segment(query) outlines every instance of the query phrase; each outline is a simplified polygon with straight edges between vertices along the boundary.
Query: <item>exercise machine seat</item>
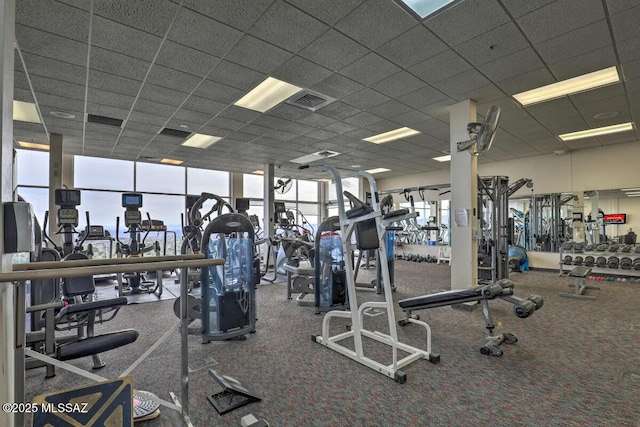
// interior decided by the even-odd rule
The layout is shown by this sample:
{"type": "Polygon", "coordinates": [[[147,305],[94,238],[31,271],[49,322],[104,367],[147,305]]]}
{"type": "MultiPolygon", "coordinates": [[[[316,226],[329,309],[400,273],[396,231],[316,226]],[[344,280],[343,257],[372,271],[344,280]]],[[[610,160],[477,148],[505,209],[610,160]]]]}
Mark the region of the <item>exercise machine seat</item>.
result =
{"type": "Polygon", "coordinates": [[[93,301],[91,302],[84,302],[80,304],[70,304],[61,309],[56,317],[61,319],[74,314],[90,312],[91,311],[98,311],[106,309],[111,309],[122,306],[127,305],[127,298],[125,297],[113,298],[115,299],[93,301]]]}
{"type": "Polygon", "coordinates": [[[132,343],[136,341],[139,335],[138,332],[132,329],[128,329],[86,338],[59,345],[57,349],[57,359],[62,361],[75,359],[101,353],[132,343]]]}
{"type": "Polygon", "coordinates": [[[299,275],[312,276],[315,274],[315,270],[313,268],[309,268],[297,267],[285,263],[282,268],[287,272],[293,274],[299,275]]]}

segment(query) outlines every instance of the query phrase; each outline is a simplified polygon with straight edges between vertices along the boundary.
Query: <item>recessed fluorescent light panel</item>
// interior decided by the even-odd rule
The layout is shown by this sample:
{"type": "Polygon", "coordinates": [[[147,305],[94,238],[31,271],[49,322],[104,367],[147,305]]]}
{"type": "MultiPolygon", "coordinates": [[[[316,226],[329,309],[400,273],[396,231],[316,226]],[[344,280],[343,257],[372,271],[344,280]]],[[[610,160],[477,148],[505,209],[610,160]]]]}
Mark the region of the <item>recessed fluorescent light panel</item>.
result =
{"type": "Polygon", "coordinates": [[[256,170],[252,172],[252,174],[263,175],[264,175],[264,171],[262,170],[256,170]]]}
{"type": "Polygon", "coordinates": [[[372,143],[379,144],[387,142],[412,136],[421,133],[413,129],[406,127],[402,128],[396,129],[391,131],[376,135],[368,138],[364,138],[364,140],[372,143]]]}
{"type": "Polygon", "coordinates": [[[17,101],[13,100],[13,120],[18,121],[36,123],[41,123],[35,104],[21,101],[17,101]]]}
{"type": "Polygon", "coordinates": [[[640,195],[640,192],[629,192],[625,193],[627,196],[631,196],[640,195]]]}
{"type": "Polygon", "coordinates": [[[222,139],[222,137],[213,136],[202,134],[194,133],[186,140],[181,144],[184,146],[197,148],[201,148],[203,149],[208,147],[218,141],[222,139]]]}
{"type": "Polygon", "coordinates": [[[180,160],[178,160],[165,158],[160,160],[161,163],[175,165],[180,165],[184,162],[180,160]]]}
{"type": "Polygon", "coordinates": [[[581,131],[559,135],[559,138],[563,141],[568,141],[585,138],[599,136],[621,132],[633,130],[633,123],[630,122],[621,124],[598,128],[581,131]]]}
{"type": "Polygon", "coordinates": [[[444,155],[446,156],[442,156],[433,158],[433,160],[435,160],[439,162],[443,162],[450,161],[451,159],[451,155],[444,155]]]}
{"type": "Polygon", "coordinates": [[[340,154],[340,153],[334,151],[328,150],[324,150],[311,154],[307,155],[294,159],[290,160],[290,162],[301,164],[305,164],[313,162],[319,160],[334,157],[340,154]]]}
{"type": "Polygon", "coordinates": [[[49,150],[51,146],[44,144],[30,142],[18,141],[18,143],[21,147],[33,149],[44,150],[49,150]]]}
{"type": "Polygon", "coordinates": [[[640,187],[635,187],[637,188],[624,188],[620,190],[622,191],[640,191],[640,187]]]}
{"type": "Polygon", "coordinates": [[[455,0],[399,0],[400,3],[403,3],[415,13],[423,19],[439,11],[452,3],[455,0]]]}
{"type": "Polygon", "coordinates": [[[390,171],[390,169],[382,168],[374,168],[376,169],[371,169],[366,171],[367,173],[374,174],[379,173],[386,172],[390,171]]]}
{"type": "Polygon", "coordinates": [[[269,77],[261,83],[234,104],[234,105],[245,108],[264,113],[275,106],[279,104],[301,90],[301,88],[271,77],[269,77]]]}
{"type": "Polygon", "coordinates": [[[524,106],[542,102],[577,93],[601,87],[607,85],[619,82],[620,80],[617,68],[614,66],[609,68],[587,74],[541,87],[539,88],[513,95],[518,102],[524,106]]]}
{"type": "Polygon", "coordinates": [[[316,179],[316,181],[326,183],[331,183],[332,181],[331,179],[323,178],[319,179],[316,179]]]}

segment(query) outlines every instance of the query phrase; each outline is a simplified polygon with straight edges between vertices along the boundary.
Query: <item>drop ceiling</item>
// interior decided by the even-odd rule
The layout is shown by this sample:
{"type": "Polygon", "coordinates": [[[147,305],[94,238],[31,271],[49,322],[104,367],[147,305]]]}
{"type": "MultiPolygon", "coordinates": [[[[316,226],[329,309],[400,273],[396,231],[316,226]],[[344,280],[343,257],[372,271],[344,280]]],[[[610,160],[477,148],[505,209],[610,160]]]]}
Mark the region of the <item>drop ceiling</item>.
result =
{"type": "Polygon", "coordinates": [[[47,143],[49,133],[62,134],[66,153],[129,160],[156,161],[163,157],[181,160],[188,166],[250,173],[268,162],[282,166],[282,172],[299,177],[320,177],[310,169],[299,173],[289,160],[327,149],[342,153],[326,161],[338,167],[390,168],[380,178],[446,169],[450,165],[432,160],[449,150],[448,106],[467,98],[476,101],[481,115],[493,104],[502,107],[502,117],[493,148],[478,161],[489,162],[637,141],[637,131],[562,143],[555,135],[635,120],[640,116],[640,2],[616,0],[465,0],[422,23],[391,0],[138,0],[89,1],[81,0],[16,0],[15,100],[37,103],[45,124],[14,122],[14,140],[47,143]],[[232,105],[268,75],[337,100],[315,112],[282,103],[264,114],[232,105]],[[513,94],[615,65],[623,78],[622,83],[523,108],[512,99],[513,94]],[[205,150],[181,146],[184,139],[158,133],[165,127],[224,137],[205,150]],[[377,146],[362,139],[405,126],[418,130],[421,134],[377,146]],[[82,121],[88,113],[124,120],[121,128],[82,121]],[[56,111],[74,114],[73,120],[54,116],[56,111]]]}

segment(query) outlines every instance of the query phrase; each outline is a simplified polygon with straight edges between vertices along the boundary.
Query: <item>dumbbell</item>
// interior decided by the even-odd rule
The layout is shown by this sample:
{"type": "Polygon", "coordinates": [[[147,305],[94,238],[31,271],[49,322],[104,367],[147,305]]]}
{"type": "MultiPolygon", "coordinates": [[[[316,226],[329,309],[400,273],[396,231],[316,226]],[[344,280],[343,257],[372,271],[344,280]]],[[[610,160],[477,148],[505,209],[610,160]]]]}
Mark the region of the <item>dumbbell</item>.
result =
{"type": "Polygon", "coordinates": [[[592,244],[587,244],[584,249],[586,251],[592,251],[594,249],[594,245],[592,244]]]}
{"type": "Polygon", "coordinates": [[[569,255],[566,255],[563,260],[563,264],[567,265],[571,265],[573,261],[573,257],[569,255]]]}
{"type": "Polygon", "coordinates": [[[573,265],[578,266],[582,265],[583,261],[583,257],[581,256],[576,256],[573,261],[573,265]]]}
{"type": "Polygon", "coordinates": [[[628,253],[630,252],[632,248],[631,245],[622,245],[619,252],[628,253]]]}
{"type": "Polygon", "coordinates": [[[596,262],[596,266],[600,268],[603,268],[607,266],[607,260],[605,257],[599,256],[601,257],[597,257],[596,262]]]}
{"type": "Polygon", "coordinates": [[[608,247],[608,245],[606,244],[601,244],[596,247],[596,251],[600,252],[604,252],[607,251],[608,247]]]}
{"type": "Polygon", "coordinates": [[[636,270],[640,270],[640,258],[635,258],[633,261],[633,268],[636,270]]]}
{"type": "Polygon", "coordinates": [[[586,256],[584,260],[584,262],[585,266],[590,267],[592,267],[595,263],[595,258],[592,256],[586,256]]]}
{"type": "Polygon", "coordinates": [[[631,258],[627,257],[622,257],[620,260],[620,265],[619,263],[620,268],[624,269],[629,270],[633,268],[633,264],[631,258]]]}
{"type": "Polygon", "coordinates": [[[573,242],[566,242],[568,243],[564,243],[563,248],[566,251],[570,251],[573,247],[573,242]]]}
{"type": "Polygon", "coordinates": [[[610,268],[618,268],[620,261],[620,259],[619,258],[615,256],[612,256],[608,258],[607,262],[607,266],[610,268]]]}
{"type": "Polygon", "coordinates": [[[584,244],[582,243],[575,243],[573,249],[573,250],[577,252],[581,252],[583,250],[584,246],[584,244]]]}
{"type": "Polygon", "coordinates": [[[621,246],[617,244],[613,244],[609,246],[608,251],[613,253],[617,252],[620,247],[621,246]]]}

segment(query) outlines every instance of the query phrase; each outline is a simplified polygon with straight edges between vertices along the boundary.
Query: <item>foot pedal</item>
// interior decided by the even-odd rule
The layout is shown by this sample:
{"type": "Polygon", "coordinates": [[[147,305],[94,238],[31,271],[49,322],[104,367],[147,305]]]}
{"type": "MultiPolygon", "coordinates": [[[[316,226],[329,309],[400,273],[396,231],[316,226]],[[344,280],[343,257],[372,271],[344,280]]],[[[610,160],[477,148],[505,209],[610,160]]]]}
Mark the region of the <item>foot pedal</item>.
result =
{"type": "Polygon", "coordinates": [[[256,393],[249,389],[234,378],[222,375],[213,369],[209,369],[209,373],[214,379],[224,390],[220,392],[207,397],[209,401],[219,413],[221,415],[251,403],[261,401],[261,399],[256,393]]]}

